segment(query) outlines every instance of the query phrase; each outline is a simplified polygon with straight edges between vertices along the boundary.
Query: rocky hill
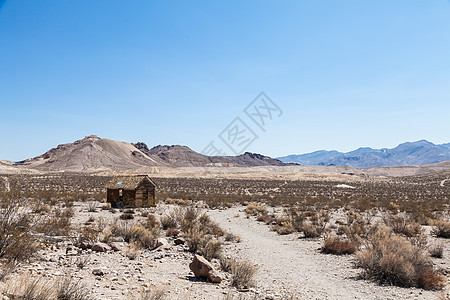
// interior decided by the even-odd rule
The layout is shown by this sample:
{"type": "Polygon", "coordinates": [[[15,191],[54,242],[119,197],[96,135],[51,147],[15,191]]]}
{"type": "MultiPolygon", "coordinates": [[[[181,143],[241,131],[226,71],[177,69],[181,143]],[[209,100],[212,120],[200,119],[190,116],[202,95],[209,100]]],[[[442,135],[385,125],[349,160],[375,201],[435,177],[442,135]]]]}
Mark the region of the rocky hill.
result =
{"type": "Polygon", "coordinates": [[[84,138],[73,143],[62,144],[37,157],[15,163],[15,165],[43,171],[88,171],[117,170],[136,169],[151,166],[178,167],[200,167],[217,166],[238,167],[261,166],[281,166],[286,164],[278,160],[265,156],[259,154],[247,153],[237,156],[206,156],[196,152],[188,147],[176,145],[170,146],[157,146],[150,149],[145,143],[139,142],[134,144],[107,139],[92,135],[84,138]]]}

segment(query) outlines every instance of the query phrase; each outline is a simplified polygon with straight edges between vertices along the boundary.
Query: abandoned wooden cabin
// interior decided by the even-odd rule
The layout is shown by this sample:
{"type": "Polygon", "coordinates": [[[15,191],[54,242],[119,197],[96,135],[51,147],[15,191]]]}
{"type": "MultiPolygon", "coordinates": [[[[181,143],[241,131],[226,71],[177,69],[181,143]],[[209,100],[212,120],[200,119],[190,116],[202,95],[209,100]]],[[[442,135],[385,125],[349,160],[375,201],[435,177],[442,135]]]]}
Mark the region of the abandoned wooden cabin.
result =
{"type": "Polygon", "coordinates": [[[155,195],[156,183],[146,175],[137,175],[135,176],[116,176],[105,186],[107,190],[107,202],[111,204],[111,207],[143,207],[156,206],[155,195]]]}

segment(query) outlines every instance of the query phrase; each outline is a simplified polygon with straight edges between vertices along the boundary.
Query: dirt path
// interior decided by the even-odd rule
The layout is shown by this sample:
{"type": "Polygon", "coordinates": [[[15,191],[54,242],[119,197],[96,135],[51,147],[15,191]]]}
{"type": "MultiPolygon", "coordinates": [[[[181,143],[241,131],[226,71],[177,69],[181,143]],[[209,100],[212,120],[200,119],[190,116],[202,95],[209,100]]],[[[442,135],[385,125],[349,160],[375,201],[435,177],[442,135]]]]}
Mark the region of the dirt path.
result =
{"type": "Polygon", "coordinates": [[[360,270],[353,268],[353,256],[338,256],[321,254],[319,250],[322,241],[315,241],[300,239],[294,234],[286,236],[281,236],[269,230],[268,226],[258,222],[253,218],[247,219],[242,208],[233,208],[223,211],[208,211],[211,218],[228,231],[241,236],[242,242],[228,250],[229,255],[249,260],[258,265],[257,284],[256,289],[262,293],[277,296],[287,295],[294,293],[304,299],[436,299],[436,293],[414,289],[403,289],[395,287],[383,287],[367,281],[355,279],[358,275],[360,270]]]}

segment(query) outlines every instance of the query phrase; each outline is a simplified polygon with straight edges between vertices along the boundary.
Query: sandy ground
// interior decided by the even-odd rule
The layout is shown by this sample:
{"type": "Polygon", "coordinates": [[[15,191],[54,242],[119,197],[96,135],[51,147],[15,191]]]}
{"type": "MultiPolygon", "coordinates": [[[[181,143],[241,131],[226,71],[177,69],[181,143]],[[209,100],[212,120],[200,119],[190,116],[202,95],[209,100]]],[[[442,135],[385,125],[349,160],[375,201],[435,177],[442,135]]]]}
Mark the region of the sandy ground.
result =
{"type": "MultiPolygon", "coordinates": [[[[232,255],[250,260],[258,266],[257,281],[256,289],[275,296],[295,294],[301,299],[439,299],[442,293],[414,289],[380,286],[368,281],[357,279],[360,271],[353,266],[354,256],[338,256],[321,254],[319,250],[321,244],[321,240],[309,240],[299,239],[298,235],[294,234],[283,236],[271,231],[268,225],[257,222],[253,217],[247,218],[242,207],[236,207],[223,211],[215,210],[208,213],[223,229],[241,236],[242,242],[236,245],[232,255]]],[[[447,258],[450,254],[450,245],[447,240],[445,254],[447,258]]],[[[448,258],[445,262],[447,269],[449,268],[448,258]]]]}

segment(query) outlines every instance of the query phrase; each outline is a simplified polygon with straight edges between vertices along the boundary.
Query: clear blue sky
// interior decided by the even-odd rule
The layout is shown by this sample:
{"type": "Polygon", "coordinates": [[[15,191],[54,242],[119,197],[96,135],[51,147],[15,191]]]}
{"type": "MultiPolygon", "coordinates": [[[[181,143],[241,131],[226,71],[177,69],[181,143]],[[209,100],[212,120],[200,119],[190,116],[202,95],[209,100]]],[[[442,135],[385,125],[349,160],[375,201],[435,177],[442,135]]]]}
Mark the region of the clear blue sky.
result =
{"type": "Polygon", "coordinates": [[[263,90],[284,112],[282,116],[269,123],[265,132],[253,127],[259,138],[246,150],[274,156],[308,152],[320,149],[352,150],[361,146],[392,147],[402,142],[426,139],[436,143],[450,143],[450,0],[306,1],[209,1],[21,0],[0,0],[0,120],[1,132],[0,159],[19,160],[39,155],[58,144],[71,142],[91,134],[123,141],[145,141],[150,147],[159,144],[184,144],[199,152],[212,140],[238,115],[247,122],[243,109],[263,90]]]}

